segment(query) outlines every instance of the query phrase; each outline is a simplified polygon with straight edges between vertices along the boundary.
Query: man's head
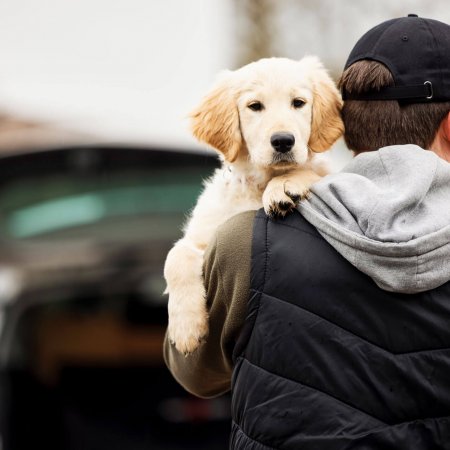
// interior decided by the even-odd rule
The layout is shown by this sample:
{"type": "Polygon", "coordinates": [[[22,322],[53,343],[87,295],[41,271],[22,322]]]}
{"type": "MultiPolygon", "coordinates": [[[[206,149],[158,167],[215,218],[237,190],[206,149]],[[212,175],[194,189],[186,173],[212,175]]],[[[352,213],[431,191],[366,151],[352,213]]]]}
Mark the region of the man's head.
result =
{"type": "Polygon", "coordinates": [[[339,83],[344,97],[343,119],[345,126],[345,139],[349,148],[357,152],[376,150],[384,146],[400,144],[415,144],[425,148],[431,148],[442,125],[450,111],[450,60],[447,56],[450,52],[450,26],[440,22],[411,16],[387,21],[368,31],[356,44],[349,57],[339,83]]]}

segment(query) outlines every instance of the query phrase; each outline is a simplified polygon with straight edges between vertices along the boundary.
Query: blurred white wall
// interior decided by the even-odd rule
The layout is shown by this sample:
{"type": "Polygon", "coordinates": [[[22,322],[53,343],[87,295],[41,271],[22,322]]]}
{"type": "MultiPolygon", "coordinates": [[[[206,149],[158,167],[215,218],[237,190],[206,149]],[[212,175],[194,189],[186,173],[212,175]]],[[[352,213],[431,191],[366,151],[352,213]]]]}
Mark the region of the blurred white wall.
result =
{"type": "Polygon", "coordinates": [[[231,4],[226,1],[194,0],[1,0],[0,5],[0,109],[30,118],[52,121],[59,125],[99,135],[108,140],[117,141],[183,144],[191,142],[183,119],[199,99],[217,71],[224,67],[230,58],[229,21],[231,4]]]}
{"type": "MultiPolygon", "coordinates": [[[[0,111],[8,111],[26,118],[52,121],[63,127],[99,136],[104,140],[172,145],[193,146],[194,142],[188,131],[185,116],[205,92],[219,70],[235,66],[239,53],[246,44],[241,38],[250,25],[235,15],[237,4],[248,0],[0,0],[0,111]]],[[[358,38],[368,29],[382,21],[411,13],[450,22],[449,0],[376,0],[314,0],[273,0],[271,26],[273,41],[272,54],[299,58],[306,53],[319,55],[336,76],[341,71],[348,53],[358,38]]]]}

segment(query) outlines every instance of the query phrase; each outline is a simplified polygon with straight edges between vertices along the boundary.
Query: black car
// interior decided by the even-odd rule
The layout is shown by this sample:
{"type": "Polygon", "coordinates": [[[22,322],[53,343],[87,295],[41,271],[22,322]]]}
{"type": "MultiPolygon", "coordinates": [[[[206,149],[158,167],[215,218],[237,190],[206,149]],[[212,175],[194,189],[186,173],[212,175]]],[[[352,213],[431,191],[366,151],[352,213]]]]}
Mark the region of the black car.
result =
{"type": "Polygon", "coordinates": [[[230,404],[228,396],[210,400],[201,400],[189,395],[173,380],[162,359],[162,347],[167,317],[162,272],[165,256],[173,243],[181,234],[181,226],[200,191],[202,180],[211,174],[218,162],[210,155],[180,150],[102,146],[82,146],[17,153],[0,157],[0,405],[2,450],[24,450],[38,448],[65,450],[224,449],[228,447],[230,404]]]}

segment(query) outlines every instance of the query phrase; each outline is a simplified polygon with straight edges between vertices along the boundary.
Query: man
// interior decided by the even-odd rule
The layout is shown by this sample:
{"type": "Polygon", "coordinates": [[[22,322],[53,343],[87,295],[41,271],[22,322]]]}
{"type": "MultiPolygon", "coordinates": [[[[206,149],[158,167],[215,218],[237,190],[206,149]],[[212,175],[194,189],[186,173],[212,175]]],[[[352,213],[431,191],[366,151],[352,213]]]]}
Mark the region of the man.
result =
{"type": "Polygon", "coordinates": [[[210,311],[210,336],[196,352],[186,358],[165,342],[165,359],[175,378],[188,390],[205,398],[233,390],[231,448],[324,450],[357,449],[450,449],[450,163],[450,26],[414,15],[382,23],[365,34],[352,50],[340,82],[345,102],[343,111],[346,143],[358,155],[342,172],[326,177],[312,187],[310,199],[301,203],[299,211],[282,220],[272,221],[261,212],[240,214],[222,226],[206,254],[204,271],[210,311]]]}

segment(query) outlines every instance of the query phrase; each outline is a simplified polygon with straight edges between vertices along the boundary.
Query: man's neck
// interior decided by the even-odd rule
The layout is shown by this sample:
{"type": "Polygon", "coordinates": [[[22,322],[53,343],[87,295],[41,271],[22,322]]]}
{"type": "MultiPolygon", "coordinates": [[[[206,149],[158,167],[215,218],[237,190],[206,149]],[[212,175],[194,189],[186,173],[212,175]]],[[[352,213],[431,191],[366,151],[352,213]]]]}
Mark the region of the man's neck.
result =
{"type": "Polygon", "coordinates": [[[441,158],[450,163],[450,153],[445,149],[441,147],[432,147],[430,150],[434,152],[436,154],[441,158]]]}
{"type": "Polygon", "coordinates": [[[441,124],[431,145],[429,149],[436,154],[441,158],[450,163],[450,145],[449,134],[450,130],[448,116],[441,124]]]}

